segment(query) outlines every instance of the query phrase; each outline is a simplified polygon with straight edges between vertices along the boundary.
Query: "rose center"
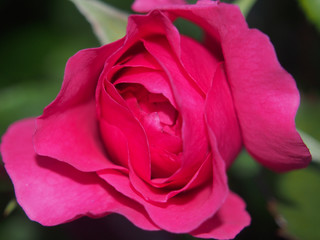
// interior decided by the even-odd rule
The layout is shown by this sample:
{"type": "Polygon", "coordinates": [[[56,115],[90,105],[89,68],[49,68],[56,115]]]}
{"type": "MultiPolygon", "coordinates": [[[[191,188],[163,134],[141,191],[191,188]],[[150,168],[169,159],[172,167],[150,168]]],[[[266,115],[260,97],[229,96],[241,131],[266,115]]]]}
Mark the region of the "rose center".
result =
{"type": "Polygon", "coordinates": [[[149,92],[145,87],[140,84],[132,83],[120,83],[115,85],[116,87],[123,98],[134,115],[142,125],[146,133],[149,143],[151,158],[152,178],[167,177],[174,173],[180,165],[179,154],[182,150],[182,144],[180,135],[181,121],[177,111],[163,94],[149,92]]]}
{"type": "Polygon", "coordinates": [[[157,94],[148,92],[142,85],[138,84],[131,84],[121,83],[116,86],[119,92],[126,102],[127,102],[128,106],[138,120],[140,121],[147,132],[152,131],[158,131],[164,133],[164,132],[169,134],[176,135],[175,127],[178,115],[178,113],[175,109],[166,98],[161,94],[157,94]]]}

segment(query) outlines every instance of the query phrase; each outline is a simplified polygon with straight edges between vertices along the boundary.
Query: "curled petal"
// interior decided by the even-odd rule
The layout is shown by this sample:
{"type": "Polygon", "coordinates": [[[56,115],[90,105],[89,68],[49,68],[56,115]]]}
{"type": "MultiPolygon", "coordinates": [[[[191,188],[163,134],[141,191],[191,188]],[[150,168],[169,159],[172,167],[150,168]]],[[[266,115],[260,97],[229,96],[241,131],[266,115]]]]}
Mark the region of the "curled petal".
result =
{"type": "MultiPolygon", "coordinates": [[[[100,97],[99,101],[101,105],[100,106],[101,116],[102,120],[107,122],[122,131],[121,135],[126,137],[128,146],[129,159],[128,163],[130,169],[134,171],[143,179],[147,181],[151,178],[150,157],[149,147],[147,137],[145,132],[143,128],[139,122],[127,106],[124,100],[117,91],[113,85],[109,82],[105,82],[105,88],[101,89],[100,97]]],[[[103,135],[108,134],[107,129],[102,128],[101,130],[104,131],[103,135]]],[[[105,125],[101,125],[102,127],[105,125]]],[[[122,140],[123,143],[123,137],[122,140]]]]}
{"type": "Polygon", "coordinates": [[[83,171],[94,171],[110,167],[115,168],[120,168],[110,162],[105,153],[99,133],[97,117],[96,115],[95,98],[96,85],[107,58],[113,54],[122,44],[121,40],[100,48],[82,50],[69,59],[66,68],[63,84],[60,92],[56,99],[48,106],[44,110],[43,114],[37,120],[37,126],[33,141],[36,151],[40,155],[47,156],[67,163],[83,171]]]}
{"type": "Polygon", "coordinates": [[[256,30],[249,30],[242,15],[237,8],[227,5],[221,5],[221,12],[223,13],[225,24],[229,25],[229,30],[220,29],[221,42],[224,55],[228,79],[231,89],[238,118],[240,123],[244,145],[256,160],[275,171],[285,171],[307,166],[311,159],[310,153],[296,130],[295,123],[295,117],[297,109],[299,105],[299,94],[294,80],[281,66],[278,61],[273,47],[268,38],[263,34],[256,30]]]}
{"type": "Polygon", "coordinates": [[[91,101],[74,107],[65,111],[64,114],[57,113],[43,119],[37,119],[37,129],[33,139],[37,154],[50,157],[67,163],[82,171],[95,171],[107,168],[121,169],[122,168],[109,160],[106,153],[101,140],[95,110],[95,102],[91,100],[91,101]]]}
{"type": "Polygon", "coordinates": [[[176,106],[174,98],[169,84],[164,73],[160,71],[152,71],[147,69],[139,68],[132,68],[128,69],[125,69],[125,73],[118,78],[117,79],[114,84],[127,83],[135,83],[143,85],[149,92],[154,93],[163,94],[170,102],[173,106],[176,106]]]}
{"type": "Polygon", "coordinates": [[[217,213],[211,218],[205,222],[198,228],[190,233],[192,235],[196,237],[202,238],[227,239],[234,239],[239,232],[250,224],[250,218],[249,214],[245,211],[245,204],[243,200],[234,193],[230,192],[224,203],[217,213]]]}
{"type": "MultiPolygon", "coordinates": [[[[183,192],[167,200],[167,202],[161,203],[156,203],[149,201],[147,201],[138,194],[132,187],[128,177],[119,171],[111,170],[104,170],[99,172],[100,176],[127,196],[143,205],[146,209],[153,222],[162,229],[172,232],[179,233],[187,233],[198,227],[209,218],[211,218],[220,207],[224,201],[227,192],[226,177],[221,172],[221,167],[224,168],[223,163],[220,167],[218,162],[215,169],[215,175],[213,178],[213,183],[188,191],[183,192]]],[[[200,172],[198,176],[202,176],[200,172]]]]}

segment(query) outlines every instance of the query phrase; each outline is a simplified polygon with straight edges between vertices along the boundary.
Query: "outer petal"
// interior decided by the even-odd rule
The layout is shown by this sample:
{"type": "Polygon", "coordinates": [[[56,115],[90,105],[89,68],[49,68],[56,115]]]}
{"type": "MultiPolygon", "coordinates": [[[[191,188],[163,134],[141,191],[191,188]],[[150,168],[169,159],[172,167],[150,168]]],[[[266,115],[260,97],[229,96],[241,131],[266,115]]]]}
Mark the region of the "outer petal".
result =
{"type": "Polygon", "coordinates": [[[229,193],[228,197],[223,205],[215,215],[204,223],[197,229],[191,232],[190,234],[196,237],[204,238],[225,239],[234,239],[236,236],[242,229],[250,224],[250,218],[249,214],[245,211],[245,204],[242,199],[233,193],[229,193]]]}
{"type": "MultiPolygon", "coordinates": [[[[205,185],[189,191],[182,193],[171,198],[165,203],[160,203],[154,204],[142,198],[132,187],[128,179],[128,177],[116,170],[103,170],[98,174],[113,186],[120,186],[117,191],[121,191],[129,197],[144,205],[151,219],[161,228],[168,231],[178,233],[187,233],[196,229],[203,223],[212,217],[219,209],[225,201],[228,194],[228,190],[225,164],[219,152],[217,140],[212,130],[209,127],[208,132],[212,150],[212,180],[205,185]]],[[[230,223],[231,220],[226,219],[224,220],[230,223]]],[[[200,177],[204,172],[199,172],[200,177]]],[[[205,168],[200,170],[205,172],[205,168]]],[[[244,222],[243,228],[246,224],[244,222]]]]}
{"type": "Polygon", "coordinates": [[[36,151],[38,154],[50,157],[66,162],[83,171],[93,171],[109,167],[118,168],[107,159],[99,134],[95,103],[95,91],[98,79],[106,60],[123,42],[119,41],[101,48],[83,50],[79,52],[70,59],[67,64],[62,88],[58,96],[49,106],[45,108],[43,115],[38,118],[37,123],[37,130],[34,137],[34,143],[36,151]]]}
{"type": "Polygon", "coordinates": [[[294,119],[299,103],[299,94],[293,78],[279,65],[272,45],[266,36],[258,31],[249,29],[238,7],[227,4],[208,1],[200,1],[195,5],[182,5],[174,7],[161,8],[176,17],[183,17],[197,24],[203,28],[211,41],[207,41],[208,47],[216,46],[216,41],[220,42],[226,66],[226,71],[242,133],[244,143],[249,152],[260,162],[273,170],[282,171],[304,167],[310,162],[311,156],[296,130],[294,119]]]}
{"type": "Polygon", "coordinates": [[[208,125],[212,130],[215,134],[217,139],[218,147],[222,157],[226,162],[227,168],[233,162],[241,149],[242,143],[240,128],[233,104],[233,100],[223,68],[223,63],[217,69],[214,79],[213,79],[211,88],[208,93],[206,101],[206,106],[205,110],[206,116],[206,120],[208,125]]]}
{"type": "MultiPolygon", "coordinates": [[[[175,188],[171,184],[167,189],[165,184],[155,182],[147,183],[142,180],[133,172],[130,173],[129,178],[127,173],[122,171],[122,172],[110,170],[103,170],[98,172],[98,175],[111,185],[118,191],[123,194],[143,204],[145,200],[146,201],[156,205],[159,203],[166,203],[170,198],[174,197],[179,194],[190,190],[200,186],[207,183],[208,179],[212,178],[212,168],[211,166],[212,156],[208,154],[208,157],[200,167],[194,174],[191,179],[183,186],[179,186],[175,188]],[[137,190],[136,192],[131,188],[133,187],[137,190]],[[135,193],[139,191],[139,194],[135,193]],[[143,196],[144,200],[141,199],[143,196]]],[[[219,183],[219,174],[216,175],[218,176],[217,180],[219,183]]]]}
{"type": "Polygon", "coordinates": [[[7,171],[14,184],[17,200],[31,219],[39,222],[44,225],[54,225],[70,221],[85,215],[93,217],[100,217],[112,212],[116,212],[125,216],[139,227],[149,230],[158,230],[159,228],[154,225],[141,205],[125,197],[117,192],[93,173],[87,173],[81,172],[66,164],[51,158],[35,155],[32,143],[32,137],[35,127],[35,119],[29,119],[23,120],[12,125],[4,136],[1,147],[1,151],[5,165],[7,171]]]}
{"type": "Polygon", "coordinates": [[[304,167],[310,162],[311,158],[310,154],[296,130],[294,119],[299,105],[299,93],[293,78],[281,67],[277,59],[272,45],[267,37],[257,30],[249,30],[242,15],[238,9],[227,5],[222,4],[220,7],[224,17],[224,23],[229,26],[228,31],[220,29],[222,49],[225,59],[228,78],[233,96],[239,121],[241,126],[244,143],[247,149],[256,159],[266,166],[277,171],[284,171],[304,167]]]}
{"type": "MultiPolygon", "coordinates": [[[[219,158],[214,161],[212,168],[214,172],[211,182],[204,186],[196,188],[192,190],[184,192],[171,198],[165,203],[158,203],[150,202],[144,199],[133,189],[127,176],[115,170],[104,170],[99,173],[102,178],[106,179],[106,181],[118,188],[117,189],[125,194],[130,198],[135,200],[144,206],[150,217],[160,228],[170,232],[179,233],[187,233],[195,229],[208,219],[210,219],[222,205],[228,192],[226,180],[225,167],[223,161],[219,158]]],[[[201,176],[206,169],[201,169],[198,175],[201,176]]]]}
{"type": "Polygon", "coordinates": [[[185,0],[135,0],[135,1],[132,6],[132,9],[137,12],[147,12],[160,6],[173,5],[181,4],[185,4],[185,0]]]}

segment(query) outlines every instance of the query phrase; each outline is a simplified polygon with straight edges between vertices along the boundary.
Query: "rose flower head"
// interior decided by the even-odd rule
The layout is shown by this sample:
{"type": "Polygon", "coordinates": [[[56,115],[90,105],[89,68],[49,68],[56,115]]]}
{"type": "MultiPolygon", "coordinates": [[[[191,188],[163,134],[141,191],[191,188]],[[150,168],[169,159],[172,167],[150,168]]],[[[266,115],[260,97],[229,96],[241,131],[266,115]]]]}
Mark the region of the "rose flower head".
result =
{"type": "Polygon", "coordinates": [[[203,238],[231,239],[250,223],[250,218],[245,209],[245,203],[239,196],[229,190],[226,172],[243,147],[260,163],[266,167],[279,172],[305,167],[311,160],[310,153],[296,130],[294,119],[299,103],[299,94],[294,80],[280,65],[269,39],[258,30],[249,29],[238,7],[234,5],[204,0],[192,5],[185,4],[181,1],[161,1],[160,8],[157,1],[137,0],[134,5],[135,10],[148,12],[143,15],[133,15],[129,17],[126,36],[115,42],[96,48],[82,50],[70,58],[66,66],[62,88],[55,100],[45,108],[41,117],[26,119],[13,123],[2,138],[1,152],[6,169],[13,182],[17,200],[30,219],[47,226],[61,224],[83,216],[98,217],[114,212],[123,215],[140,228],[147,230],[164,230],[175,233],[186,233],[203,238]],[[183,18],[199,26],[204,34],[204,40],[200,42],[179,33],[173,22],[179,18],[183,18]]]}

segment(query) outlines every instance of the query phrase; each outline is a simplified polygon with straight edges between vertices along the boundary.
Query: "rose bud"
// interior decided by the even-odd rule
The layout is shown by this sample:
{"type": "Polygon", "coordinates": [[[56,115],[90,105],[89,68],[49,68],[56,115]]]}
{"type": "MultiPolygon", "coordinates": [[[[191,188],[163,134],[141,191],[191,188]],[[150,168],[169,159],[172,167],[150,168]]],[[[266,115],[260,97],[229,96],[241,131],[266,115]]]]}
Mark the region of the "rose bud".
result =
{"type": "Polygon", "coordinates": [[[312,157],[296,130],[294,119],[299,103],[299,94],[294,80],[279,64],[273,47],[268,38],[258,30],[250,29],[237,6],[210,1],[199,1],[196,5],[173,4],[169,1],[160,8],[156,8],[155,1],[148,1],[150,5],[143,5],[144,1],[136,1],[135,10],[151,10],[145,15],[133,15],[129,17],[126,37],[98,48],[82,50],[68,60],[60,93],[38,118],[26,119],[13,124],[3,136],[1,150],[6,169],[14,184],[17,200],[31,220],[49,226],[64,223],[83,216],[100,217],[112,213],[122,214],[140,228],[148,230],[164,230],[175,233],[188,233],[197,237],[223,239],[233,238],[251,222],[243,200],[229,190],[226,172],[243,147],[262,165],[279,172],[306,167],[312,157]],[[197,25],[204,31],[204,41],[200,42],[179,33],[173,22],[178,18],[183,18],[197,25]]]}

